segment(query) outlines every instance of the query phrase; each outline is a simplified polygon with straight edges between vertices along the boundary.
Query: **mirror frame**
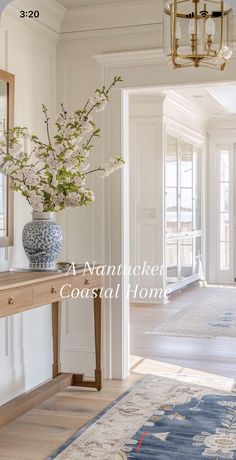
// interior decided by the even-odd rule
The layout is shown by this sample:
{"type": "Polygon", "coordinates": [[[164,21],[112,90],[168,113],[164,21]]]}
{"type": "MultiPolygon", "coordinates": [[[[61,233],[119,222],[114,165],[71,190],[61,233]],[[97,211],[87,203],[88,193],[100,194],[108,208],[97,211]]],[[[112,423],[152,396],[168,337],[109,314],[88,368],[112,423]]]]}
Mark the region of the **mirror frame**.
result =
{"type": "MultiPolygon", "coordinates": [[[[11,178],[7,177],[7,235],[0,238],[0,248],[13,246],[14,242],[14,193],[11,178]]],[[[10,129],[14,127],[14,103],[15,81],[15,76],[12,74],[0,69],[0,80],[7,82],[7,129],[10,129]]]]}

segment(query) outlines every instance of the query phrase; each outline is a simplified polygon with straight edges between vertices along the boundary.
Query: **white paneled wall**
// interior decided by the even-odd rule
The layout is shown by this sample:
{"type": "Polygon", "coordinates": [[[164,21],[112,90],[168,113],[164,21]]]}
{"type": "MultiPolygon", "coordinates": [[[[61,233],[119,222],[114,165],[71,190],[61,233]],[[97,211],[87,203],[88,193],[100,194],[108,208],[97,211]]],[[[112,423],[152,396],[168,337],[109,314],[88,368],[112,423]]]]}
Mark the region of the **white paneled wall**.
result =
{"type": "MultiPolygon", "coordinates": [[[[133,267],[137,265],[143,267],[147,264],[152,267],[158,265],[160,268],[163,264],[163,162],[163,105],[165,97],[161,96],[134,96],[130,97],[130,208],[130,263],[133,267]]],[[[158,275],[152,276],[143,274],[138,276],[131,276],[132,287],[135,292],[137,284],[140,289],[145,288],[157,288],[163,291],[163,277],[158,275]]],[[[160,295],[160,299],[151,297],[144,300],[147,302],[162,303],[162,295],[160,295]]],[[[132,300],[143,300],[139,295],[139,289],[137,294],[132,300]]]]}
{"type": "MultiPolygon", "coordinates": [[[[14,74],[16,78],[15,95],[15,125],[27,126],[34,132],[40,136],[45,136],[45,127],[41,111],[42,102],[46,104],[52,117],[55,118],[56,104],[56,44],[58,35],[45,25],[19,19],[19,9],[22,3],[17,0],[8,5],[1,16],[0,33],[0,67],[14,74]]],[[[51,373],[51,316],[49,306],[12,317],[0,320],[0,404],[29,388],[36,385],[50,377],[51,373]]],[[[15,194],[15,209],[14,216],[15,232],[14,247],[9,249],[6,261],[0,260],[1,269],[12,267],[22,267],[28,264],[22,247],[21,238],[22,229],[25,223],[31,219],[31,211],[29,206],[19,194],[15,194]]],[[[39,0],[41,12],[43,4],[48,5],[44,0],[39,0]]],[[[55,15],[61,13],[55,10],[55,15]]]]}

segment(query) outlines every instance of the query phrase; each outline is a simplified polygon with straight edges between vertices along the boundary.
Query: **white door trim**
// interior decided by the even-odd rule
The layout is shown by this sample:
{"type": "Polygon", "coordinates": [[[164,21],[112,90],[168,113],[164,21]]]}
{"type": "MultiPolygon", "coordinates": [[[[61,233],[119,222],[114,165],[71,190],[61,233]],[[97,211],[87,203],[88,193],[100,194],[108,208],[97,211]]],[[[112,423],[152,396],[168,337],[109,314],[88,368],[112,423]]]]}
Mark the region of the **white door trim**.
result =
{"type": "MultiPolygon", "coordinates": [[[[232,157],[232,149],[236,142],[236,130],[235,125],[236,117],[232,116],[224,120],[218,120],[211,124],[208,130],[209,137],[208,168],[208,177],[209,177],[207,193],[208,197],[208,229],[207,234],[208,246],[207,244],[208,254],[207,281],[211,283],[216,283],[220,282],[225,283],[233,282],[235,276],[232,261],[234,250],[231,254],[231,273],[225,272],[219,272],[218,268],[218,259],[217,255],[218,249],[218,234],[219,232],[217,214],[218,199],[215,198],[219,196],[219,185],[218,181],[219,171],[219,150],[220,146],[228,147],[231,151],[231,159],[232,157]]],[[[236,201],[234,192],[230,192],[234,194],[232,206],[234,207],[234,216],[236,211],[236,201]]],[[[233,179],[234,171],[231,167],[231,180],[233,179]]],[[[236,251],[236,246],[234,242],[234,247],[236,251]]],[[[234,236],[231,237],[234,241],[234,236]]]]}

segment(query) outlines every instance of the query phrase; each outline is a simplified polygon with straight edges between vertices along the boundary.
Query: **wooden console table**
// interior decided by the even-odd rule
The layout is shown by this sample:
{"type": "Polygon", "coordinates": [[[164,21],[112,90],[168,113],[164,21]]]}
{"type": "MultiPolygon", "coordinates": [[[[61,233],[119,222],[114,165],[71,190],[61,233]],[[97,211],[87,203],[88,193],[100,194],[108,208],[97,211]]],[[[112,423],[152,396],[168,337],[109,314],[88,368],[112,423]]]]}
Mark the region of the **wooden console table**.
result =
{"type": "Polygon", "coordinates": [[[95,272],[92,274],[81,269],[76,272],[76,275],[56,272],[8,272],[0,273],[0,318],[5,317],[36,308],[48,304],[52,304],[52,325],[53,347],[52,379],[34,389],[19,396],[0,407],[0,429],[15,419],[50,397],[69,386],[77,386],[95,388],[100,391],[102,387],[101,352],[102,326],[102,302],[99,295],[103,282],[102,276],[97,275],[95,272]],[[83,374],[61,373],[60,356],[61,309],[61,287],[66,285],[63,289],[63,295],[69,295],[73,288],[83,289],[84,288],[95,289],[97,295],[94,301],[95,354],[96,358],[95,380],[84,380],[83,374]]]}

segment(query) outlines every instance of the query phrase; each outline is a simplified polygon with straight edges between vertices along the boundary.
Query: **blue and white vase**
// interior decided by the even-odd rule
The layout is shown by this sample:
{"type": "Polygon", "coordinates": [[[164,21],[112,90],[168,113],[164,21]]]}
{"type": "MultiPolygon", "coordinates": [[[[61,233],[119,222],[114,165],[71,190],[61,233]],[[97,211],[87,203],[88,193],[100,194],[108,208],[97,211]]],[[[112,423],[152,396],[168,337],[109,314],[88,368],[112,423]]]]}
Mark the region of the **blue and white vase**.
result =
{"type": "Polygon", "coordinates": [[[25,225],[22,235],[22,240],[24,249],[29,261],[29,268],[32,270],[56,270],[56,260],[61,251],[63,238],[61,225],[60,225],[54,221],[54,212],[33,212],[32,215],[33,220],[25,225]]]}

